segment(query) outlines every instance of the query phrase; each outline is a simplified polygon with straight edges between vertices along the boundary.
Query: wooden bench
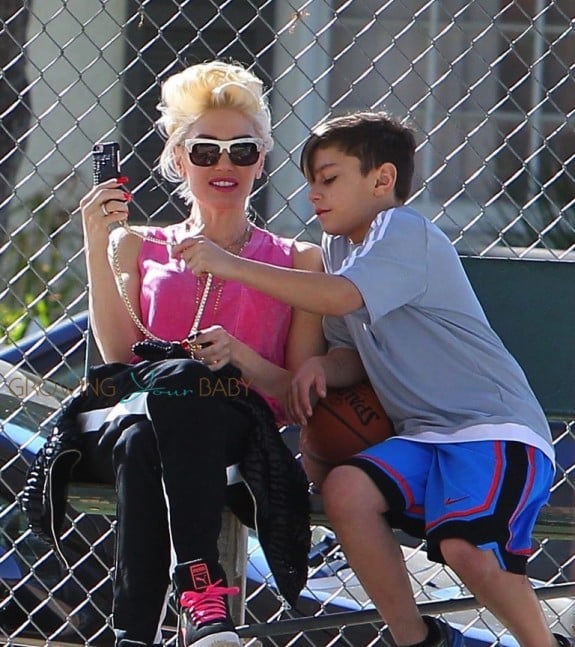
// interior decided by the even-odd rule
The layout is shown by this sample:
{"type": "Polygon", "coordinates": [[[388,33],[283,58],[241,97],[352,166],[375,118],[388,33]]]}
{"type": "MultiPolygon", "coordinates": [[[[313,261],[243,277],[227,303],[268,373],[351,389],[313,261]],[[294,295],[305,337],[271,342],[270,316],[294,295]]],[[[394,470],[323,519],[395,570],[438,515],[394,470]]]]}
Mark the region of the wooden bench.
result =
{"type": "MultiPolygon", "coordinates": [[[[550,419],[562,422],[564,428],[575,425],[575,399],[573,389],[575,382],[575,336],[572,329],[575,309],[575,291],[573,287],[575,263],[553,261],[532,261],[485,258],[463,258],[466,270],[492,325],[524,369],[533,388],[550,419]]],[[[379,622],[380,618],[375,610],[354,611],[244,626],[244,597],[238,595],[231,610],[242,637],[259,637],[288,634],[347,625],[379,622]]],[[[222,561],[230,579],[245,592],[245,566],[247,555],[247,531],[227,511],[224,516],[220,547],[222,561]]],[[[541,512],[535,528],[535,537],[540,540],[575,541],[575,510],[572,505],[547,505],[541,512]]],[[[111,516],[115,515],[115,495],[112,487],[85,483],[73,483],[69,493],[70,504],[79,512],[111,516]]],[[[419,605],[425,613],[434,614],[480,607],[473,596],[454,600],[423,603],[419,605]]],[[[537,588],[536,593],[540,599],[575,596],[575,582],[537,588]]],[[[319,496],[311,496],[311,524],[329,527],[319,496]]]]}
{"type": "MultiPolygon", "coordinates": [[[[72,483],[69,492],[69,502],[76,511],[91,514],[110,516],[115,516],[116,506],[116,498],[114,488],[108,485],[85,483],[72,483]]],[[[546,539],[575,541],[575,507],[567,506],[554,506],[548,505],[542,509],[535,527],[534,536],[538,539],[546,539]]],[[[314,493],[310,498],[312,525],[324,526],[329,528],[330,524],[324,511],[320,496],[314,493]]]]}

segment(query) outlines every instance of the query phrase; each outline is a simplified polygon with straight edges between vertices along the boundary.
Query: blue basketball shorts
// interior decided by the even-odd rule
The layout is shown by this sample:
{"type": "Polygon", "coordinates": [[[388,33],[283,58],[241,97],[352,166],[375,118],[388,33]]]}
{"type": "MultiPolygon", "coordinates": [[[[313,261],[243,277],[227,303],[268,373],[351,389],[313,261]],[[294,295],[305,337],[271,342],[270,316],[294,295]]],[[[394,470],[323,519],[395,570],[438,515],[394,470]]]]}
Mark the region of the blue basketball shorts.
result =
{"type": "Polygon", "coordinates": [[[415,537],[426,539],[429,559],[444,563],[440,548],[441,539],[461,538],[482,549],[494,552],[503,569],[524,575],[528,556],[532,553],[532,532],[540,509],[547,502],[554,474],[553,462],[540,450],[516,441],[472,441],[456,443],[423,443],[396,436],[358,454],[345,462],[363,470],[374,482],[385,498],[390,509],[385,515],[392,527],[400,529],[415,537]]]}

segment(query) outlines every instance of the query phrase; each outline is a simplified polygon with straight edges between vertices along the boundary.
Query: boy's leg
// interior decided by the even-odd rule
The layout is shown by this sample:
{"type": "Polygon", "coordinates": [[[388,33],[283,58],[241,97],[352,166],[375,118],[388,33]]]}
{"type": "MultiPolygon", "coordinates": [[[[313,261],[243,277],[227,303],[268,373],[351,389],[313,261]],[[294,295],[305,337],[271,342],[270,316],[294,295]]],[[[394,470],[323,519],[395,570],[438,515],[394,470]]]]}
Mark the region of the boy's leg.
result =
{"type": "Polygon", "coordinates": [[[438,445],[436,457],[429,475],[425,505],[428,553],[432,559],[446,562],[457,574],[470,590],[510,631],[524,647],[556,647],[556,641],[547,625],[544,614],[525,572],[527,559],[531,552],[533,526],[540,508],[547,500],[554,471],[551,462],[540,450],[514,441],[479,441],[473,442],[438,445]]]}
{"type": "Polygon", "coordinates": [[[350,564],[386,623],[397,645],[424,647],[463,647],[463,635],[442,620],[421,616],[416,606],[409,577],[400,547],[391,529],[397,527],[416,537],[424,537],[424,499],[429,474],[435,455],[433,446],[398,437],[393,437],[360,453],[329,473],[322,488],[324,505],[350,564]]]}
{"type": "Polygon", "coordinates": [[[331,468],[331,467],[309,456],[302,452],[301,462],[309,482],[320,492],[324,481],[331,468]]]}
{"type": "Polygon", "coordinates": [[[428,629],[416,606],[408,574],[399,544],[383,515],[389,508],[387,502],[373,482],[362,470],[352,466],[343,465],[335,468],[329,473],[322,487],[324,506],[350,565],[388,626],[396,644],[400,646],[416,644],[426,639],[428,629]]]}
{"type": "Polygon", "coordinates": [[[482,605],[489,609],[509,630],[523,647],[556,647],[556,641],[549,628],[540,603],[535,594],[527,576],[509,572],[501,568],[493,552],[480,549],[461,539],[446,539],[441,542],[441,550],[446,562],[457,574],[482,605]]]}

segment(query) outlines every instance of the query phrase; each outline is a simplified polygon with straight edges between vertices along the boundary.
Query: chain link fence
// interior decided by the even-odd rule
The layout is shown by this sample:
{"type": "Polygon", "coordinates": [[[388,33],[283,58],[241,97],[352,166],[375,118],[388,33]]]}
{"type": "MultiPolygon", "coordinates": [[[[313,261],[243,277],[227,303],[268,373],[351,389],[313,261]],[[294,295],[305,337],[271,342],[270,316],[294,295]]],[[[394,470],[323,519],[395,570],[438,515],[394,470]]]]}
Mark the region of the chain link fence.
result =
{"type": "MultiPolygon", "coordinates": [[[[52,553],[28,531],[14,501],[35,446],[37,425],[44,425],[67,391],[77,386],[84,371],[86,288],[78,201],[91,185],[90,149],[95,141],[116,140],[121,144],[122,166],[134,195],[130,217],[136,222],[169,222],[186,216],[183,205],[155,170],[162,142],[154,127],[160,80],[189,64],[215,58],[239,60],[251,66],[268,86],[276,141],[252,203],[259,219],[277,233],[319,241],[320,236],[298,167],[299,151],[311,128],[326,116],[358,109],[386,109],[409,120],[418,132],[417,174],[411,203],[442,228],[462,256],[498,256],[566,262],[575,259],[575,14],[572,0],[142,0],[2,0],[0,15],[0,339],[5,348],[21,348],[30,335],[58,358],[46,367],[35,366],[30,355],[21,355],[13,367],[1,363],[3,433],[13,450],[0,469],[0,634],[5,644],[110,644],[111,567],[113,560],[113,517],[73,513],[66,541],[73,568],[63,571],[52,553]],[[56,337],[63,323],[75,329],[77,340],[63,347],[56,337]],[[19,375],[18,368],[32,369],[32,374],[19,375]]],[[[317,527],[310,562],[310,579],[300,608],[311,615],[326,611],[371,608],[329,529],[317,527]]],[[[296,615],[280,605],[256,540],[251,538],[246,621],[263,622],[296,615]]],[[[423,546],[406,542],[405,550],[417,601],[457,598],[466,593],[449,572],[425,560],[423,546]]],[[[573,580],[573,542],[540,539],[529,570],[544,586],[573,580]]],[[[573,505],[575,423],[564,419],[552,423],[560,464],[552,499],[562,506],[573,505]]],[[[379,639],[380,626],[365,625],[264,639],[270,644],[371,645],[379,639]]],[[[501,626],[482,609],[446,615],[466,628],[487,631],[489,642],[510,640],[501,626]]],[[[545,612],[556,631],[569,631],[574,621],[575,605],[569,597],[545,601],[545,612]]]]}

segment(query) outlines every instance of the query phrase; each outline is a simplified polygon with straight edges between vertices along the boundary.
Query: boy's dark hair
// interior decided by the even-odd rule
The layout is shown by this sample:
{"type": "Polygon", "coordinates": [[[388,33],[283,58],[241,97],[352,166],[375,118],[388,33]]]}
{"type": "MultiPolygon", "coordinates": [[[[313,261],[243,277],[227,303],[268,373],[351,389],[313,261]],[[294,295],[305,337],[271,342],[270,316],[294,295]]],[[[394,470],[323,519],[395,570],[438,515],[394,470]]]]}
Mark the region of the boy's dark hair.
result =
{"type": "Polygon", "coordinates": [[[305,144],[300,158],[300,167],[306,178],[313,179],[313,171],[311,165],[313,155],[317,149],[333,146],[345,154],[359,158],[360,163],[360,172],[365,175],[375,168],[386,162],[393,163],[397,170],[397,177],[395,189],[396,198],[403,203],[409,198],[414,172],[414,158],[416,143],[413,130],[388,113],[383,112],[358,112],[343,116],[334,117],[316,127],[305,144]]]}

